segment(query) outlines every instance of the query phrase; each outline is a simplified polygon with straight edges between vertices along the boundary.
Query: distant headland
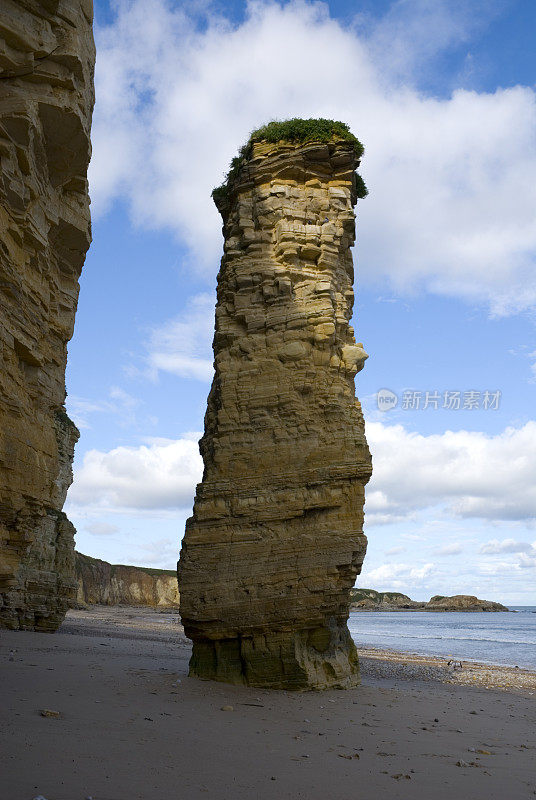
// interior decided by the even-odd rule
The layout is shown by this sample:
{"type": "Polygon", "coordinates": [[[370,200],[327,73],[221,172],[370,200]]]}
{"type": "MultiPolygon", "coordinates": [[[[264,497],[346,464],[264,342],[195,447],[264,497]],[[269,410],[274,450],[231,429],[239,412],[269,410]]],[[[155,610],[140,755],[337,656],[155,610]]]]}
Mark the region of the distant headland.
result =
{"type": "Polygon", "coordinates": [[[454,611],[475,612],[479,611],[494,612],[501,612],[510,611],[507,607],[497,602],[484,600],[471,595],[463,595],[445,596],[435,595],[427,602],[414,601],[405,594],[394,592],[378,592],[372,589],[356,588],[351,591],[351,611],[448,611],[454,611]]]}

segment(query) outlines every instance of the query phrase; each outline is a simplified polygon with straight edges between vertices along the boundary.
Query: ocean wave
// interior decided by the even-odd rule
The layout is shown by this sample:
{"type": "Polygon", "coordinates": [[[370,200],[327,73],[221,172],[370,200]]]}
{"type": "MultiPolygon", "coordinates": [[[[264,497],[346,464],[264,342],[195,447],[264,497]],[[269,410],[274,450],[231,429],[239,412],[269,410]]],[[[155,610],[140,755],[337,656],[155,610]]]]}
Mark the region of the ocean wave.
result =
{"type": "Polygon", "coordinates": [[[516,665],[534,669],[536,665],[536,615],[531,614],[517,615],[501,615],[501,619],[485,615],[463,619],[450,617],[425,618],[402,612],[385,617],[383,612],[372,615],[359,613],[350,615],[349,626],[352,637],[360,647],[385,647],[400,651],[459,658],[497,664],[516,665]]]}
{"type": "Polygon", "coordinates": [[[502,638],[492,638],[473,636],[438,635],[424,634],[389,633],[384,630],[377,630],[371,629],[365,630],[349,626],[352,633],[359,635],[372,635],[380,637],[396,639],[406,639],[436,641],[466,641],[476,643],[480,642],[485,643],[510,644],[532,646],[536,646],[536,638],[532,639],[502,638]]]}

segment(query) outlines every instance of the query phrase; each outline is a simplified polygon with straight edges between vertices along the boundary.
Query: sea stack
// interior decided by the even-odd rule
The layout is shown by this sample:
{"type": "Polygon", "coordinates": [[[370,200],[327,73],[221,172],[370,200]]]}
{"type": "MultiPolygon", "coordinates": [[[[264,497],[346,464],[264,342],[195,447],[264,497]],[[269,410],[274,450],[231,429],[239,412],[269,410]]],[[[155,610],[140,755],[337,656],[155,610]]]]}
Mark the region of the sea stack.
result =
{"type": "Polygon", "coordinates": [[[223,219],[224,253],[218,278],[214,347],[215,369],[200,447],[204,462],[203,482],[197,486],[193,515],[187,522],[178,568],[182,622],[193,643],[190,675],[259,687],[302,690],[355,686],[359,681],[358,657],[347,627],[351,589],[361,568],[366,548],[363,526],[364,487],[371,474],[371,459],[365,437],[362,409],[355,396],[354,379],[368,357],[350,325],[354,297],[351,247],[355,236],[354,203],[367,192],[356,171],[364,149],[345,124],[322,120],[292,120],[256,130],[233,163],[226,183],[213,194],[223,219]]]}
{"type": "Polygon", "coordinates": [[[0,192],[0,344],[2,363],[0,382],[0,627],[53,631],[58,627],[77,589],[74,571],[74,528],[61,510],[72,478],[71,465],[78,431],[64,410],[67,343],[72,335],[79,288],[78,280],[90,241],[90,224],[87,170],[89,161],[95,51],[92,37],[92,0],[3,0],[0,29],[0,148],[2,171],[0,192]]]}

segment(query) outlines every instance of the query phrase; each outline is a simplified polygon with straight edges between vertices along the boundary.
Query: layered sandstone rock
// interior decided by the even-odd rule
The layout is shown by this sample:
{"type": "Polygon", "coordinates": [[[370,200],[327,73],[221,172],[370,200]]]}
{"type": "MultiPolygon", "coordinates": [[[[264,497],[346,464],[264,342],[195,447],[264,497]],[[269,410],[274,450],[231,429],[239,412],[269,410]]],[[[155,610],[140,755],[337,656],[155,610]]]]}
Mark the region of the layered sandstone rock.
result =
{"type": "Polygon", "coordinates": [[[78,431],[64,411],[67,344],[72,335],[79,286],[78,280],[90,239],[89,195],[86,175],[90,154],[89,132],[93,100],[94,45],[92,35],[92,0],[1,0],[0,27],[0,151],[2,171],[0,181],[0,480],[0,626],[51,631],[58,626],[75,591],[73,527],[61,510],[72,478],[71,463],[78,431]]]}
{"type": "Polygon", "coordinates": [[[349,593],[363,562],[367,541],[362,532],[364,487],[372,472],[360,403],[355,399],[354,378],[367,356],[349,324],[354,300],[351,248],[355,230],[353,207],[359,188],[355,173],[359,155],[353,143],[334,137],[328,142],[255,141],[216,200],[224,220],[225,253],[219,273],[214,346],[215,370],[200,447],[205,466],[203,481],[197,488],[193,516],[188,520],[179,563],[180,612],[187,635],[194,641],[190,674],[236,683],[293,689],[353,686],[358,680],[358,659],[347,628],[349,593]]]}
{"type": "Polygon", "coordinates": [[[128,565],[113,565],[102,560],[93,558],[76,552],[77,605],[97,604],[112,605],[145,606],[160,608],[178,608],[180,602],[176,572],[172,571],[137,567],[128,565]]]}

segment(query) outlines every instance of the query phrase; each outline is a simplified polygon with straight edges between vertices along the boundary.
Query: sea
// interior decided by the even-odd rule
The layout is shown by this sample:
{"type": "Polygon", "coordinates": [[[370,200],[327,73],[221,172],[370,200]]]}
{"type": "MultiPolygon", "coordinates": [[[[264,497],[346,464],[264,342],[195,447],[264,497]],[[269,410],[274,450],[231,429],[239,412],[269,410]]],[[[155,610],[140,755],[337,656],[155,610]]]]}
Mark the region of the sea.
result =
{"type": "Polygon", "coordinates": [[[348,622],[350,632],[357,646],[394,650],[417,654],[434,655],[498,665],[516,666],[528,669],[536,669],[536,606],[510,607],[510,612],[351,612],[348,622]]]}

